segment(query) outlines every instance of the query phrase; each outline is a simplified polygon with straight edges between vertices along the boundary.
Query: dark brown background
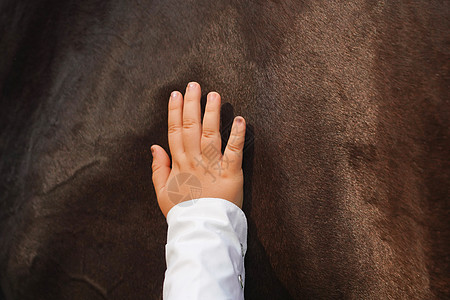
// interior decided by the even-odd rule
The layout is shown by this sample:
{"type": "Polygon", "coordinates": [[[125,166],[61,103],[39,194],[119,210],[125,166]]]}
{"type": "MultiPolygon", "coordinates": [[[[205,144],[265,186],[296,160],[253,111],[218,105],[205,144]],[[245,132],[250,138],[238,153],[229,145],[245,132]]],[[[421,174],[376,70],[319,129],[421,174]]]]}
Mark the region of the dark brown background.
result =
{"type": "Polygon", "coordinates": [[[164,255],[166,223],[158,208],[151,182],[149,146],[157,142],[167,149],[167,100],[172,89],[182,90],[191,79],[201,83],[204,93],[217,90],[228,104],[224,108],[224,119],[244,115],[251,129],[245,156],[245,210],[249,224],[246,299],[440,299],[449,297],[449,117],[448,76],[449,48],[449,1],[184,1],[4,0],[0,2],[0,282],[5,299],[160,299],[165,266],[164,255]]]}

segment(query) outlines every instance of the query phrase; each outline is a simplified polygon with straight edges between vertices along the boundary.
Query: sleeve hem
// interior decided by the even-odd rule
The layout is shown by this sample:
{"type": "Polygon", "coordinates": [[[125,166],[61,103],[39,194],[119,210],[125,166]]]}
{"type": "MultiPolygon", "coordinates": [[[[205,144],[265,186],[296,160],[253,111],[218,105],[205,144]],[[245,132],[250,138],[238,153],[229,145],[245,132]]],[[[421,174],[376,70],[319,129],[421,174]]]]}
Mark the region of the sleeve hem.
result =
{"type": "MultiPolygon", "coordinates": [[[[228,219],[240,242],[243,256],[244,256],[247,250],[247,220],[245,214],[240,207],[230,201],[220,198],[199,198],[179,203],[170,209],[166,218],[169,228],[175,225],[178,219],[182,216],[188,216],[196,218],[200,217],[202,218],[206,217],[211,218],[224,218],[228,219]]],[[[168,241],[170,238],[168,235],[168,241]]]]}

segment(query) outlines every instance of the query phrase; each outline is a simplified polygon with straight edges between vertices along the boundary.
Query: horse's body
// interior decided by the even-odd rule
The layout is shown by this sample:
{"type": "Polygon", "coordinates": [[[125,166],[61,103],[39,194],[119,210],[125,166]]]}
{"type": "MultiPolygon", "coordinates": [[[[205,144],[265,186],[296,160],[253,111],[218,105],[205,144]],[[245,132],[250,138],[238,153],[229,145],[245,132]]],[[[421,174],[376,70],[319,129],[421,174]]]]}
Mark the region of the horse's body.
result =
{"type": "Polygon", "coordinates": [[[244,158],[245,186],[244,210],[249,222],[246,299],[335,299],[429,299],[449,296],[448,167],[448,54],[449,3],[442,1],[121,1],[6,0],[1,3],[0,78],[1,93],[0,228],[0,283],[5,299],[160,299],[165,266],[164,253],[166,222],[158,208],[151,182],[150,144],[160,144],[167,148],[167,101],[171,90],[183,90],[189,80],[199,81],[205,94],[216,89],[235,112],[244,116],[253,130],[244,158]]]}

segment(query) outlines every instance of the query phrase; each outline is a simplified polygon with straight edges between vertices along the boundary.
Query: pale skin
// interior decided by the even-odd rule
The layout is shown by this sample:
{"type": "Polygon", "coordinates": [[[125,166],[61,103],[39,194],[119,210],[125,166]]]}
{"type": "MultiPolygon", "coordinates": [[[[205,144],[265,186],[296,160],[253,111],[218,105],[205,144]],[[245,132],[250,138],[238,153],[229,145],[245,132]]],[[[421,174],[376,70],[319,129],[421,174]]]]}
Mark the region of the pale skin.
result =
{"type": "MultiPolygon", "coordinates": [[[[172,162],[164,149],[158,145],[151,146],[153,158],[152,169],[153,173],[152,178],[156,193],[159,207],[166,218],[171,208],[178,204],[170,195],[168,185],[175,176],[184,173],[195,176],[201,182],[201,194],[198,198],[220,198],[230,201],[242,209],[243,199],[243,186],[242,153],[244,145],[246,124],[244,119],[240,115],[234,119],[229,140],[223,154],[221,152],[220,116],[221,98],[217,92],[209,92],[202,125],[200,104],[201,94],[201,86],[195,82],[190,82],[187,86],[184,97],[177,90],[171,93],[168,106],[168,137],[170,152],[172,156],[172,162]]],[[[191,200],[190,196],[183,201],[191,200]]],[[[185,192],[189,195],[189,191],[185,192]]]]}

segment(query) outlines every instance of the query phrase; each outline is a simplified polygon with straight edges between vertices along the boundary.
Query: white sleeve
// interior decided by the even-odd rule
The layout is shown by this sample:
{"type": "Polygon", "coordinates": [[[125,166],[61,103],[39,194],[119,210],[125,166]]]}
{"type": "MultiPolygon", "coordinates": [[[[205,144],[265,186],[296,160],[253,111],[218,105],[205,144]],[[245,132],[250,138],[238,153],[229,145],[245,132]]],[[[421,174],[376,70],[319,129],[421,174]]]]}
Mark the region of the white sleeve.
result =
{"type": "Polygon", "coordinates": [[[224,299],[235,300],[244,300],[244,285],[245,281],[244,258],[247,247],[247,221],[244,213],[238,206],[226,200],[217,198],[202,198],[179,203],[173,207],[167,215],[168,233],[166,248],[166,261],[167,267],[163,289],[163,300],[195,300],[199,299],[210,300],[220,300],[224,299]]]}

